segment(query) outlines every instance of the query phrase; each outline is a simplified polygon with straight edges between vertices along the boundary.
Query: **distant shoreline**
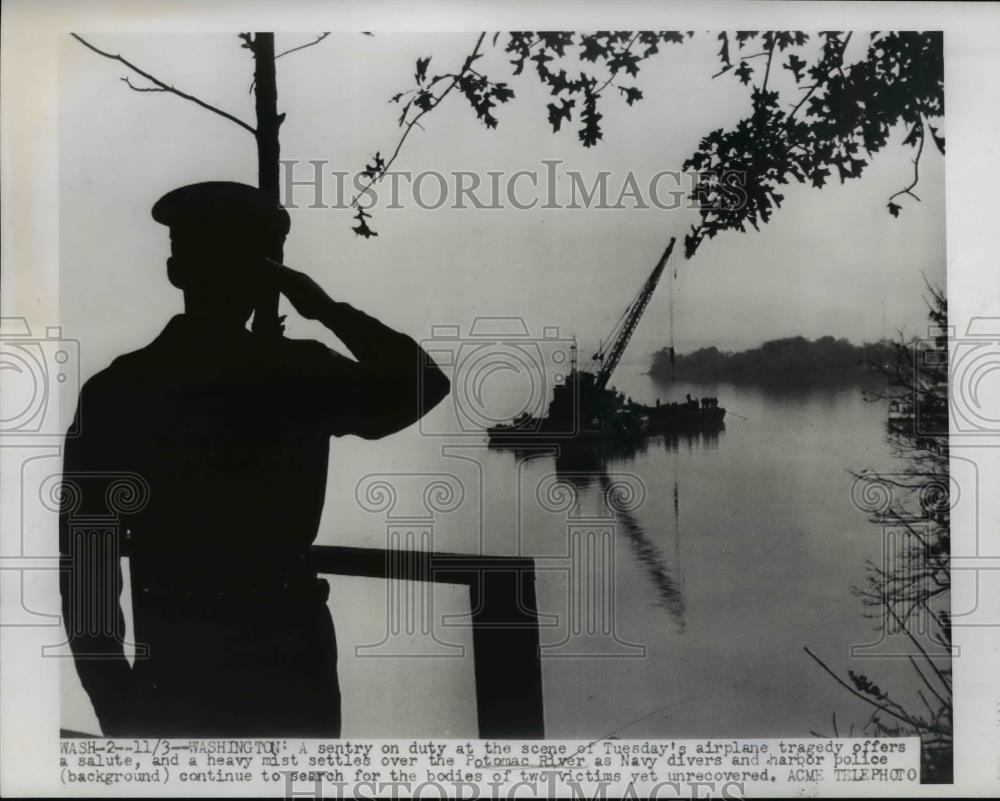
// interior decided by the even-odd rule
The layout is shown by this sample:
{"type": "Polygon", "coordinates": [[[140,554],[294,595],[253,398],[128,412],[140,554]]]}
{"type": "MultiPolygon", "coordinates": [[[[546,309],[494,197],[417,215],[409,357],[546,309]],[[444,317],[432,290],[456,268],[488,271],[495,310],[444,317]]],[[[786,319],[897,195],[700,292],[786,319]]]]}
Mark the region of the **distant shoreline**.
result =
{"type": "Polygon", "coordinates": [[[664,348],[654,353],[648,374],[653,378],[678,380],[699,383],[723,383],[777,386],[833,386],[870,385],[880,382],[877,366],[886,363],[891,352],[891,343],[883,342],[854,345],[847,340],[826,336],[813,340],[799,336],[767,341],[757,348],[737,352],[721,351],[715,347],[702,348],[687,354],[676,354],[671,365],[670,348],[664,348]]]}

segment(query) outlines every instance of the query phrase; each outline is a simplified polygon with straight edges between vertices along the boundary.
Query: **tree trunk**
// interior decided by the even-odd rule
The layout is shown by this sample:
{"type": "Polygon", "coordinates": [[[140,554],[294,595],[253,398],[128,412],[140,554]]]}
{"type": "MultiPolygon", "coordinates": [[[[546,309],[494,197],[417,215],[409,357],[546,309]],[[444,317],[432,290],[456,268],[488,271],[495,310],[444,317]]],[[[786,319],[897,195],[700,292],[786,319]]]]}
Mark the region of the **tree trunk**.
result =
{"type": "MultiPolygon", "coordinates": [[[[280,151],[279,130],[285,116],[277,113],[277,94],[274,37],[274,33],[255,33],[251,47],[255,60],[256,135],[258,156],[258,186],[276,202],[280,204],[280,151]]],[[[283,329],[278,313],[279,293],[275,290],[267,290],[256,304],[252,327],[254,333],[269,336],[279,336],[283,329]]],[[[267,255],[280,262],[283,257],[281,242],[277,242],[267,255]]]]}

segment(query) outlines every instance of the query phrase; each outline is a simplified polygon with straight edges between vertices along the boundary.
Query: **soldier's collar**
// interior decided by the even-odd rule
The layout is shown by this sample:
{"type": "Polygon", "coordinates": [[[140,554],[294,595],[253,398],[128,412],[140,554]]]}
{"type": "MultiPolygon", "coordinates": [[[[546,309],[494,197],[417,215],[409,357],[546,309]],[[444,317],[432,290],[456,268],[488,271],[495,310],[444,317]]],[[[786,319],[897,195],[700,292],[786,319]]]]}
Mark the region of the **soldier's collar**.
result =
{"type": "Polygon", "coordinates": [[[222,338],[229,338],[240,339],[250,336],[250,332],[244,327],[237,326],[207,317],[197,316],[181,313],[171,318],[162,334],[166,336],[180,335],[190,337],[209,337],[215,340],[222,338]]]}

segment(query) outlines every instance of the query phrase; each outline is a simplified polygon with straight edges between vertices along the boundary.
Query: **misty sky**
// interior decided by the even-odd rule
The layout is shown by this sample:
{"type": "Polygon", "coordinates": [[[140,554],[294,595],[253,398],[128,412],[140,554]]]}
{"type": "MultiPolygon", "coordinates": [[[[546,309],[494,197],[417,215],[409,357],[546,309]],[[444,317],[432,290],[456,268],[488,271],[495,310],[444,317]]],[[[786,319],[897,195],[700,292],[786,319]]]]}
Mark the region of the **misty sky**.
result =
{"type": "MultiPolygon", "coordinates": [[[[330,293],[421,339],[440,323],[468,327],[477,316],[523,316],[534,332],[553,324],[588,348],[606,333],[645,279],[670,236],[682,237],[696,217],[689,210],[423,210],[410,205],[401,210],[377,210],[372,224],[381,236],[367,240],[354,236],[350,211],[295,209],[285,261],[315,277],[330,293]]],[[[691,262],[675,251],[679,274],[675,295],[675,344],[681,352],[708,345],[738,350],[778,336],[832,334],[860,342],[902,329],[916,335],[926,328],[922,275],[943,284],[945,264],[943,159],[932,146],[925,148],[917,202],[907,197],[899,220],[887,215],[885,200],[911,180],[913,150],[901,147],[901,129],[859,180],[826,188],[788,187],[785,205],[759,233],[726,233],[705,243],[691,262]]],[[[89,376],[117,354],[146,344],[181,307],[181,295],[166,282],[167,231],[148,216],[151,205],[163,193],[182,184],[214,179],[256,182],[255,144],[250,133],[181,99],[165,94],[132,92],[119,79],[128,71],[66,37],[62,55],[60,134],[62,319],[66,335],[82,339],[83,376],[89,376]]],[[[547,92],[532,73],[513,78],[499,49],[480,62],[492,79],[508,80],[518,97],[497,111],[499,129],[486,130],[463,97],[453,92],[410,137],[394,169],[424,171],[542,169],[541,159],[558,159],[589,179],[608,169],[614,195],[630,169],[643,182],[660,170],[678,169],[704,134],[748,114],[749,91],[730,76],[710,79],[717,68],[715,35],[700,34],[683,46],[669,46],[645,63],[636,83],[646,98],[629,109],[616,93],[603,97],[604,140],[589,151],[580,146],[574,125],[554,135],[546,119],[547,92]]],[[[415,58],[434,55],[428,73],[456,69],[475,41],[474,34],[338,35],[278,61],[279,109],[288,115],[282,130],[282,158],[329,161],[329,170],[359,170],[376,150],[390,151],[398,138],[398,107],[387,98],[412,86],[415,58]]],[[[252,62],[236,36],[93,35],[91,43],[122,55],[170,83],[253,123],[252,62]]],[[[640,362],[668,341],[669,283],[665,280],[650,306],[625,359],[640,362]]],[[[289,335],[324,337],[316,325],[292,319],[289,335]]],[[[307,34],[277,36],[279,51],[310,40],[307,34]]]]}

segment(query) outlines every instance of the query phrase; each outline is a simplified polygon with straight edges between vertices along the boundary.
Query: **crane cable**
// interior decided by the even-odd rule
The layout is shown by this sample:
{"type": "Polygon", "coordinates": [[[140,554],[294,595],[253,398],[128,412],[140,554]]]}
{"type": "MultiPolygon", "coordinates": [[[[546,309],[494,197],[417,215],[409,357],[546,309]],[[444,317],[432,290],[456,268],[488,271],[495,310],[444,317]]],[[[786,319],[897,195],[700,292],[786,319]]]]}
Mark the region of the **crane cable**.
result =
{"type": "Polygon", "coordinates": [[[674,322],[674,291],[677,280],[677,268],[676,263],[673,267],[672,274],[673,279],[670,285],[668,293],[669,297],[669,351],[671,374],[671,383],[675,380],[674,370],[675,362],[674,322]]]}

